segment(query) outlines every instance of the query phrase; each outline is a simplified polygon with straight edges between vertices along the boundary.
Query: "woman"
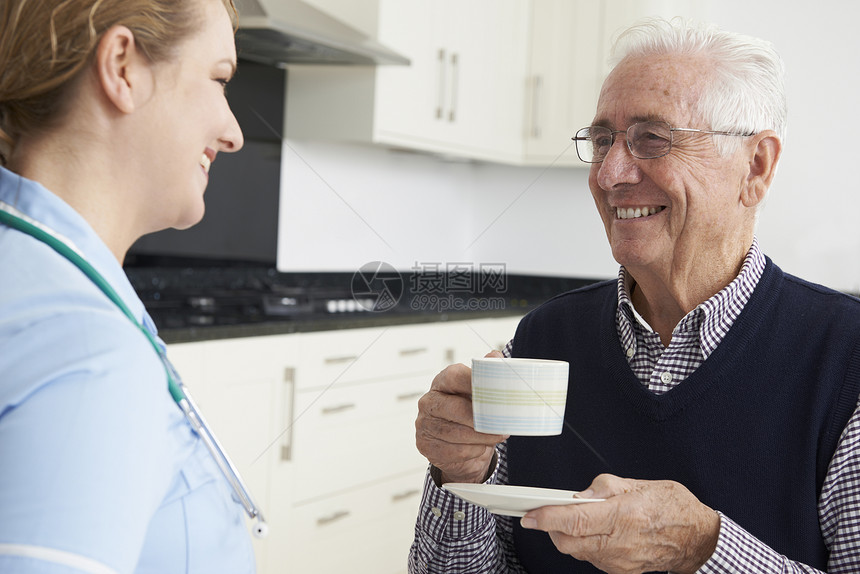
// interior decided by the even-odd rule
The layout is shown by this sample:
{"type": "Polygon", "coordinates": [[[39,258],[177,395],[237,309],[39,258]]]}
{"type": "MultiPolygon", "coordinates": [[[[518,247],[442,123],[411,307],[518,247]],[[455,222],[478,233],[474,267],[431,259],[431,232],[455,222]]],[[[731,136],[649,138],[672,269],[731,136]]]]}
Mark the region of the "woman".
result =
{"type": "Polygon", "coordinates": [[[154,328],[120,265],[131,244],[144,234],[170,227],[187,228],[202,219],[209,166],[218,153],[240,150],[244,139],[226,101],[223,88],[236,70],[235,9],[231,0],[4,0],[0,9],[0,208],[71,245],[105,279],[131,313],[128,318],[87,276],[54,249],[5,221],[0,233],[0,572],[214,572],[253,573],[253,555],[241,507],[233,501],[228,483],[167,390],[165,366],[135,320],[154,334],[154,328]]]}

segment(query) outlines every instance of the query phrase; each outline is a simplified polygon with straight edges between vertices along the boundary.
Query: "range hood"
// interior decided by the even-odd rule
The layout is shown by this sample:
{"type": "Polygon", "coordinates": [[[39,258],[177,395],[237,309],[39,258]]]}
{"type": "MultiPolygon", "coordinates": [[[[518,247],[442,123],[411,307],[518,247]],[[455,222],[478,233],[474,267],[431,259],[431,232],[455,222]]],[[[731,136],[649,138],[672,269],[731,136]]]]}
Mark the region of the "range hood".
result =
{"type": "Polygon", "coordinates": [[[236,35],[238,57],[266,64],[281,66],[288,64],[374,65],[409,65],[409,60],[356,29],[299,0],[234,0],[239,14],[239,28],[236,35]]]}

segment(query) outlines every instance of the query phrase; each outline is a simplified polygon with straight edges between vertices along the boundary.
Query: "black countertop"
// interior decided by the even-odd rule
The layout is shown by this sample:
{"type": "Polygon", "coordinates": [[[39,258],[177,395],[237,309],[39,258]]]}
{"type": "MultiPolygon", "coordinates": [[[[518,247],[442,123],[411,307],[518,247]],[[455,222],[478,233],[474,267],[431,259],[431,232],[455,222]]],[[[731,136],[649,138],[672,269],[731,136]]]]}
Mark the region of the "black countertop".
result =
{"type": "Polygon", "coordinates": [[[169,265],[135,265],[126,267],[126,272],[166,342],[173,343],[280,334],[523,315],[554,295],[592,283],[596,279],[506,274],[503,269],[464,269],[446,272],[419,270],[411,272],[397,272],[390,268],[364,269],[354,273],[280,273],[271,267],[238,263],[205,265],[171,261],[169,265]]]}
{"type": "Polygon", "coordinates": [[[173,344],[211,340],[320,331],[400,325],[490,318],[523,315],[526,311],[494,311],[427,314],[417,313],[412,314],[343,316],[315,316],[292,320],[281,320],[265,321],[243,324],[169,328],[159,329],[159,336],[167,343],[173,344]]]}

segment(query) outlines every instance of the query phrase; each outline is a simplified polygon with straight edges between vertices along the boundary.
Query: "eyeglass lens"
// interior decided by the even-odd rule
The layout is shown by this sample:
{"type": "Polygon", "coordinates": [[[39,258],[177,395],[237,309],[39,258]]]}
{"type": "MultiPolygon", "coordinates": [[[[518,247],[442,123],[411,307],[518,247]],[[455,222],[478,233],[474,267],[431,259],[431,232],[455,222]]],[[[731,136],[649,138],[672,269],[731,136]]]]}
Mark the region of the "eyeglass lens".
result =
{"type": "MultiPolygon", "coordinates": [[[[661,157],[669,153],[672,141],[672,130],[668,123],[660,122],[640,122],[630,126],[626,132],[626,137],[628,148],[633,156],[640,159],[651,159],[661,157]]],[[[595,163],[603,161],[613,145],[616,134],[625,132],[613,131],[603,126],[591,126],[578,131],[575,138],[577,153],[582,161],[590,163],[595,163]]]]}

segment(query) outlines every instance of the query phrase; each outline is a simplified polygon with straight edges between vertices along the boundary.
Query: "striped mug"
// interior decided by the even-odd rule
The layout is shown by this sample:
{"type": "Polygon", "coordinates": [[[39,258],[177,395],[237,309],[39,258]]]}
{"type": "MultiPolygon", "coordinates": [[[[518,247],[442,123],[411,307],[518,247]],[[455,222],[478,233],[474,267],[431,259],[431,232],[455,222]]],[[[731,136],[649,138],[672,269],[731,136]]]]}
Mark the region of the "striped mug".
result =
{"type": "Polygon", "coordinates": [[[475,430],[483,433],[526,436],[559,435],[562,431],[568,384],[568,363],[563,361],[537,359],[488,357],[472,359],[472,401],[475,430]]]}

